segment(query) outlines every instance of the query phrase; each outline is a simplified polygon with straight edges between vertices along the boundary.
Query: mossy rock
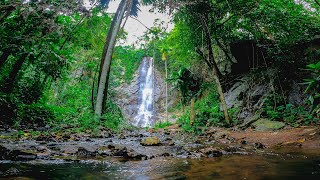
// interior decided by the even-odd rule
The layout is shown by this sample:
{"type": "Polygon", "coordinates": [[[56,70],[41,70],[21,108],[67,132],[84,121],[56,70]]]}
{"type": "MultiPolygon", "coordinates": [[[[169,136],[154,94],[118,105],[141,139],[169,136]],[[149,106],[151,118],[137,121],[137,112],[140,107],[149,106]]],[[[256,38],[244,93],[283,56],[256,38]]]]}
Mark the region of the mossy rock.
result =
{"type": "Polygon", "coordinates": [[[276,121],[271,121],[267,119],[259,119],[259,120],[253,123],[252,125],[255,129],[257,131],[271,131],[280,129],[284,127],[285,125],[285,123],[276,121]]]}
{"type": "Polygon", "coordinates": [[[161,144],[160,141],[161,140],[157,137],[156,136],[152,137],[148,137],[141,140],[140,144],[144,146],[157,146],[161,144]]]}

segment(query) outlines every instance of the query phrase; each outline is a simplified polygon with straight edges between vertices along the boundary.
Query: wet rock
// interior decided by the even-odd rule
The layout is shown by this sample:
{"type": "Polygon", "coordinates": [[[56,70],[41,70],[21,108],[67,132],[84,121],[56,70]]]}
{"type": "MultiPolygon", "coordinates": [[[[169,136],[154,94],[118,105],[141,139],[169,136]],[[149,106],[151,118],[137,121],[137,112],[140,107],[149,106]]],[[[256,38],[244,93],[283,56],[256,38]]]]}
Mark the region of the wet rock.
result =
{"type": "Polygon", "coordinates": [[[161,128],[157,130],[158,133],[163,134],[165,133],[165,130],[161,128]]]}
{"type": "Polygon", "coordinates": [[[142,159],[140,160],[147,159],[147,156],[143,154],[141,154],[132,149],[127,149],[127,153],[125,157],[124,155],[124,157],[132,159],[137,159],[139,160],[142,159]]]}
{"type": "Polygon", "coordinates": [[[224,148],[224,151],[232,153],[237,152],[242,150],[241,147],[242,146],[228,146],[224,148]]]}
{"type": "Polygon", "coordinates": [[[259,142],[255,142],[257,143],[254,143],[254,147],[257,149],[265,149],[266,147],[266,146],[259,142]]]}
{"type": "Polygon", "coordinates": [[[37,146],[36,148],[37,152],[41,152],[42,153],[50,151],[46,146],[37,146]]]}
{"type": "Polygon", "coordinates": [[[250,125],[258,120],[259,120],[260,116],[260,114],[256,114],[253,116],[245,119],[243,124],[240,125],[239,128],[244,129],[248,128],[250,125]]]}
{"type": "Polygon", "coordinates": [[[176,144],[172,141],[171,141],[169,142],[168,143],[169,146],[174,146],[176,144]]]}
{"type": "Polygon", "coordinates": [[[13,168],[8,169],[4,174],[7,176],[15,176],[19,174],[20,172],[17,168],[11,167],[13,168]]]}
{"type": "Polygon", "coordinates": [[[89,138],[88,138],[84,141],[89,142],[93,142],[95,141],[89,138]]]}
{"type": "Polygon", "coordinates": [[[170,155],[170,154],[166,152],[167,153],[164,153],[160,156],[165,157],[169,157],[170,155]]]}
{"type": "Polygon", "coordinates": [[[225,138],[231,142],[235,142],[237,140],[235,138],[228,136],[229,137],[225,138]]]}
{"type": "Polygon", "coordinates": [[[98,154],[101,156],[111,156],[112,154],[110,148],[109,148],[106,146],[101,146],[98,151],[98,154]]]}
{"type": "Polygon", "coordinates": [[[59,147],[60,151],[59,152],[63,153],[63,154],[68,156],[69,155],[73,155],[77,153],[78,149],[78,148],[77,146],[67,145],[69,146],[55,147],[58,149],[59,147]]]}
{"type": "Polygon", "coordinates": [[[120,134],[118,138],[121,139],[126,139],[126,136],[124,134],[120,134]]]}
{"type": "Polygon", "coordinates": [[[148,137],[141,140],[140,144],[144,146],[157,146],[161,144],[160,141],[160,139],[158,137],[154,136],[152,137],[148,137]]]}
{"type": "Polygon", "coordinates": [[[196,144],[201,144],[203,140],[204,139],[198,138],[193,142],[196,144]]]}
{"type": "Polygon", "coordinates": [[[211,147],[207,147],[209,148],[201,149],[200,152],[207,157],[211,158],[212,157],[218,157],[223,155],[222,151],[217,149],[218,148],[211,147]]]}
{"type": "Polygon", "coordinates": [[[97,155],[97,152],[93,150],[89,150],[83,147],[79,147],[77,153],[75,154],[79,157],[93,157],[97,155]]]}
{"type": "Polygon", "coordinates": [[[3,160],[23,161],[28,160],[33,160],[37,158],[38,157],[34,154],[29,152],[21,151],[23,150],[11,149],[10,147],[6,147],[2,145],[0,145],[0,159],[3,160]]]}
{"type": "Polygon", "coordinates": [[[121,148],[118,148],[113,150],[113,154],[114,156],[123,157],[127,157],[128,156],[127,153],[128,155],[127,148],[125,147],[121,148]]]}
{"type": "Polygon", "coordinates": [[[99,138],[109,138],[113,137],[111,133],[106,131],[102,131],[103,132],[99,132],[101,133],[95,137],[99,138]]]}
{"type": "Polygon", "coordinates": [[[60,147],[55,144],[49,144],[48,143],[47,148],[54,151],[59,151],[62,149],[60,147]]]}
{"type": "Polygon", "coordinates": [[[69,134],[63,134],[62,139],[63,141],[67,141],[71,139],[71,135],[69,134]]]}
{"type": "Polygon", "coordinates": [[[245,140],[241,140],[240,143],[243,145],[245,145],[249,143],[245,140]]]}
{"type": "Polygon", "coordinates": [[[73,134],[71,135],[70,136],[70,140],[76,141],[80,141],[81,140],[81,136],[80,138],[77,134],[73,134]]]}
{"type": "Polygon", "coordinates": [[[285,125],[286,124],[282,122],[272,121],[271,121],[267,119],[260,119],[258,120],[254,123],[252,124],[256,131],[268,131],[277,130],[283,128],[285,125]]]}
{"type": "Polygon", "coordinates": [[[39,135],[39,136],[35,138],[35,140],[40,141],[49,141],[50,137],[46,136],[42,134],[39,135]]]}

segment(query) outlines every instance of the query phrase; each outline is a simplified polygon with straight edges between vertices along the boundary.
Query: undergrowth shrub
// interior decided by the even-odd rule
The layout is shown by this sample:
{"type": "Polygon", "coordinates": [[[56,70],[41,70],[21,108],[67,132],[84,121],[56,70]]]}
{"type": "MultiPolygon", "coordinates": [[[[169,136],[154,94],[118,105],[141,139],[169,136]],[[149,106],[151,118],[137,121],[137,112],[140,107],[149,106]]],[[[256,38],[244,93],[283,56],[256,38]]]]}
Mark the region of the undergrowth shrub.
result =
{"type": "Polygon", "coordinates": [[[0,93],[0,124],[13,125],[14,123],[14,119],[15,119],[17,115],[18,105],[17,101],[18,102],[17,98],[13,95],[12,94],[8,94],[0,93]]]}
{"type": "Polygon", "coordinates": [[[174,125],[170,122],[166,121],[164,122],[159,122],[154,125],[154,129],[158,130],[156,129],[162,129],[172,125],[174,125]]]}
{"type": "Polygon", "coordinates": [[[293,126],[298,126],[303,124],[305,125],[317,123],[320,122],[318,118],[313,116],[307,106],[295,106],[291,104],[287,104],[284,102],[286,102],[281,95],[277,94],[274,94],[270,95],[264,99],[264,104],[262,110],[262,116],[263,116],[271,120],[277,121],[281,121],[293,126]]]}
{"type": "Polygon", "coordinates": [[[17,123],[19,123],[19,126],[25,128],[39,127],[43,127],[47,124],[54,121],[55,119],[55,115],[53,109],[51,109],[51,107],[45,104],[39,103],[33,103],[35,104],[27,105],[22,104],[20,108],[19,107],[18,118],[16,122],[17,123]]]}
{"type": "MultiPolygon", "coordinates": [[[[217,93],[213,90],[209,90],[207,93],[203,95],[203,97],[195,102],[196,117],[194,122],[191,126],[190,121],[190,109],[188,108],[186,112],[178,119],[178,123],[181,125],[182,129],[186,131],[186,132],[190,132],[198,134],[202,133],[205,128],[212,126],[226,126],[223,113],[220,109],[220,104],[217,93]]],[[[230,113],[231,118],[232,116],[233,118],[238,110],[234,109],[230,109],[229,111],[230,113]]],[[[232,122],[236,122],[235,120],[232,122]]]]}

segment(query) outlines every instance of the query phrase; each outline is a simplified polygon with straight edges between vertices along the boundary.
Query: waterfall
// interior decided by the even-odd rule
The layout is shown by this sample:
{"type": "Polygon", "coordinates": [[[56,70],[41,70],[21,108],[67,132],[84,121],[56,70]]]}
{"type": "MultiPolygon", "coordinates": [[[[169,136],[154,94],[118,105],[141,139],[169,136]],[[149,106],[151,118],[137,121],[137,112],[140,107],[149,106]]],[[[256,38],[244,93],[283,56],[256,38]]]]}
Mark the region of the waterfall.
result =
{"type": "Polygon", "coordinates": [[[142,62],[142,65],[139,72],[140,84],[139,95],[140,103],[137,115],[134,120],[136,122],[133,124],[139,127],[148,127],[152,125],[153,121],[153,107],[154,91],[153,87],[154,83],[153,58],[151,58],[145,57],[142,62]]]}

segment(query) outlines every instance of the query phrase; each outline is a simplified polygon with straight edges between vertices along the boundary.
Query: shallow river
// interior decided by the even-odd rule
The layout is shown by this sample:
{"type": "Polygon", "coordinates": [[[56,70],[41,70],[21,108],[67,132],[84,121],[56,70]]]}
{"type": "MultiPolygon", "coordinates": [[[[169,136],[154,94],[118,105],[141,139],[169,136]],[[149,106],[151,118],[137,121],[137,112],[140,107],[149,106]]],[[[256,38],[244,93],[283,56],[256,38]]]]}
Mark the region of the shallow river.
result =
{"type": "Polygon", "coordinates": [[[18,162],[14,163],[7,161],[0,162],[0,179],[287,179],[291,178],[296,179],[320,179],[320,156],[316,155],[310,156],[295,154],[285,154],[279,155],[274,154],[254,155],[238,155],[226,156],[215,158],[197,159],[156,158],[151,160],[141,161],[128,161],[111,158],[100,160],[80,160],[75,162],[59,161],[43,161],[39,160],[26,163],[18,162]]]}

